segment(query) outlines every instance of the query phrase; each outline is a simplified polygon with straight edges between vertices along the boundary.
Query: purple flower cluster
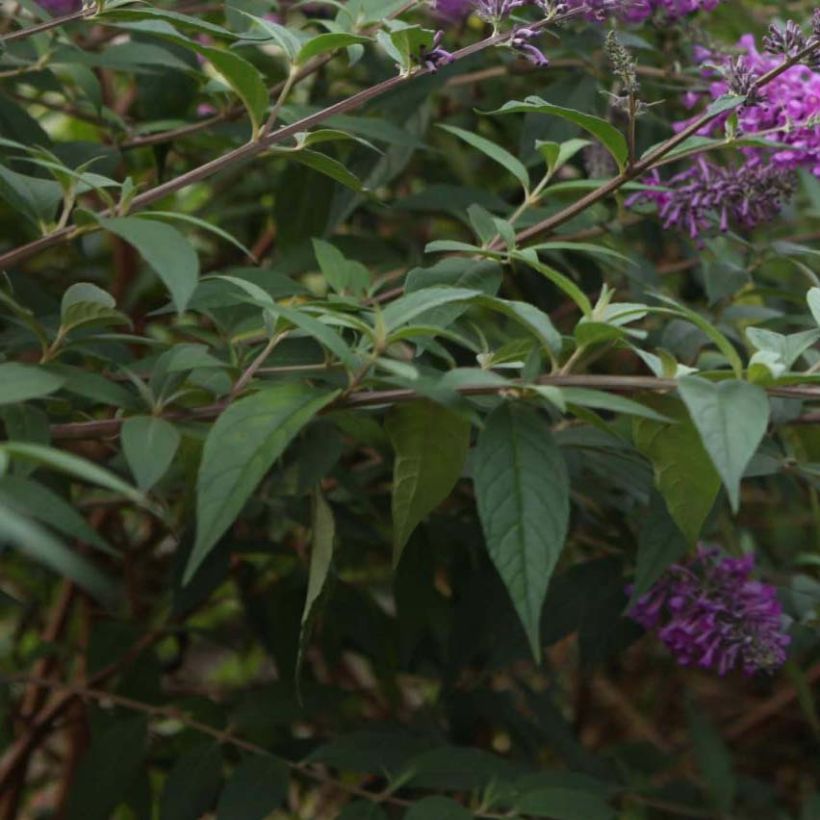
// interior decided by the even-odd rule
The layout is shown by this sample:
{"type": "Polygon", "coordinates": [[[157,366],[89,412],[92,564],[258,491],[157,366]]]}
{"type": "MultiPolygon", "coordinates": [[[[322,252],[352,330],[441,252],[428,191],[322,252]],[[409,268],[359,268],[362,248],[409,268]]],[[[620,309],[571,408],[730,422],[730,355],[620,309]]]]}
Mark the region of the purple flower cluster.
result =
{"type": "Polygon", "coordinates": [[[78,11],[82,8],[83,0],[37,0],[38,4],[53,16],[61,16],[70,14],[78,11]]]}
{"type": "Polygon", "coordinates": [[[640,598],[629,614],[647,630],[656,630],[660,638],[681,665],[715,669],[721,676],[739,666],[747,676],[760,671],[772,671],[784,664],[790,637],[784,633],[784,618],[774,588],[750,577],[755,563],[753,555],[740,558],[722,557],[718,550],[700,547],[695,556],[685,563],[672,565],[646,595],[640,598]]]}
{"type": "Polygon", "coordinates": [[[589,21],[600,22],[611,16],[631,24],[640,24],[654,15],[666,22],[680,19],[701,10],[713,10],[721,0],[568,0],[568,7],[581,10],[589,21]]]}
{"type": "MultiPolygon", "coordinates": [[[[562,10],[562,4],[555,4],[550,0],[436,0],[435,11],[439,17],[452,21],[460,19],[473,12],[497,29],[500,23],[508,18],[515,9],[530,6],[536,7],[545,14],[562,10]]],[[[549,63],[548,59],[531,41],[539,34],[535,29],[522,26],[514,29],[508,45],[538,67],[546,67],[549,63]]],[[[432,70],[445,62],[436,62],[432,67],[422,54],[422,63],[432,70]]],[[[436,42],[436,49],[442,54],[447,54],[439,46],[436,42]]]]}
{"type": "MultiPolygon", "coordinates": [[[[820,177],[820,72],[805,65],[795,65],[756,92],[756,97],[738,111],[738,126],[744,136],[763,135],[769,139],[790,146],[771,153],[771,160],[776,164],[787,168],[806,167],[820,177]]],[[[740,56],[733,59],[700,49],[696,56],[704,63],[716,64],[724,68],[724,76],[713,79],[709,87],[709,94],[714,100],[730,91],[733,76],[741,72],[748,76],[759,77],[782,62],[782,56],[759,53],[753,35],[744,35],[739,42],[740,56]]],[[[703,129],[706,135],[711,135],[723,128],[724,118],[703,129]]],[[[762,160],[761,149],[744,149],[751,160],[762,160]]],[[[687,102],[693,105],[699,101],[699,95],[688,95],[687,102]]]]}
{"type": "Polygon", "coordinates": [[[691,166],[663,182],[657,171],[653,171],[646,181],[650,186],[657,186],[658,190],[645,190],[628,198],[626,204],[630,206],[638,202],[654,202],[665,227],[676,227],[688,231],[692,239],[707,230],[714,221],[718,222],[721,231],[726,231],[732,224],[748,229],[774,218],[795,190],[795,179],[792,170],[780,166],[755,162],[735,167],[726,167],[710,163],[700,156],[691,166]]]}

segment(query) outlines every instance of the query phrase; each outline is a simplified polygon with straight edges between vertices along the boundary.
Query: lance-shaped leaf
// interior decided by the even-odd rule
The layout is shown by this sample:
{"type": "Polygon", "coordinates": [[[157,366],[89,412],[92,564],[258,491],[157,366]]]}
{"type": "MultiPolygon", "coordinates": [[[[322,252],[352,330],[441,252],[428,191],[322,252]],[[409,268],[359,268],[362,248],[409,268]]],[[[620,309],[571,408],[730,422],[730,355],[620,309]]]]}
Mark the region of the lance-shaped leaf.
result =
{"type": "Polygon", "coordinates": [[[219,539],[231,525],[259,483],[296,434],[324,407],[335,398],[337,392],[322,391],[298,384],[283,384],[262,391],[231,404],[212,427],[205,442],[197,483],[197,532],[195,544],[184,575],[184,583],[188,582],[219,539]]]}
{"type": "Polygon", "coordinates": [[[702,439],[704,445],[727,490],[733,510],[737,511],[740,499],[740,482],[746,467],[756,451],[765,433],[769,421],[770,409],[767,394],[762,388],[743,381],[732,380],[714,383],[695,376],[687,376],[679,379],[679,392],[702,439]]]}
{"type": "Polygon", "coordinates": [[[511,101],[507,103],[500,109],[488,113],[497,114],[520,113],[540,113],[559,117],[575,124],[594,136],[603,144],[613,157],[622,170],[625,166],[628,155],[628,147],[625,137],[617,128],[607,121],[596,116],[569,108],[554,105],[536,96],[526,97],[525,102],[511,101]]]}
{"type": "Polygon", "coordinates": [[[656,486],[666,502],[669,513],[690,544],[694,544],[699,537],[703,524],[713,505],[720,487],[720,479],[703,445],[701,438],[682,405],[671,396],[644,398],[645,402],[675,422],[666,424],[643,418],[636,419],[633,425],[633,437],[636,446],[653,464],[656,486]]]}
{"type": "Polygon", "coordinates": [[[125,457],[140,489],[147,492],[165,474],[173,460],[181,440],[180,434],[173,424],[162,418],[150,416],[134,416],[126,419],[121,431],[121,441],[125,457]]]}
{"type": "Polygon", "coordinates": [[[151,220],[135,217],[109,218],[98,220],[102,228],[118,236],[135,247],[148,264],[157,274],[169,290],[175,307],[180,313],[184,310],[197,285],[200,270],[198,257],[192,246],[181,233],[171,226],[151,220]]]}
{"type": "Polygon", "coordinates": [[[14,404],[48,395],[61,388],[65,382],[65,379],[41,367],[13,362],[0,363],[0,405],[14,404]]]}
{"type": "Polygon", "coordinates": [[[540,660],[541,652],[539,632],[540,615],[550,578],[565,541],[569,515],[569,481],[565,463],[546,422],[533,407],[516,403],[505,403],[492,413],[479,437],[475,454],[474,477],[479,513],[490,555],[506,586],[527,634],[534,656],[540,660]]]}
{"type": "Polygon", "coordinates": [[[392,511],[394,531],[394,565],[398,564],[404,547],[416,526],[449,495],[461,475],[469,445],[470,423],[462,417],[431,401],[419,401],[395,407],[387,417],[386,427],[395,451],[393,482],[392,511]]]}

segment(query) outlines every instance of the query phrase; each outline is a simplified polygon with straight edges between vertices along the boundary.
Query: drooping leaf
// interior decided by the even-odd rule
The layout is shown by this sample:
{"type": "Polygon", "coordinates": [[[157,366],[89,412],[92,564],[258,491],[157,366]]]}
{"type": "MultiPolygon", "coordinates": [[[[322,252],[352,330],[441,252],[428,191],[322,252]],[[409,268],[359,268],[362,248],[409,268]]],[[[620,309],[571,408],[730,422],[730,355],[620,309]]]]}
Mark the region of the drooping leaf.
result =
{"type": "Polygon", "coordinates": [[[450,125],[439,125],[442,129],[456,136],[468,144],[480,151],[499,164],[513,175],[521,184],[526,192],[529,188],[529,174],[524,164],[508,151],[489,140],[475,133],[450,125]]]}
{"type": "Polygon", "coordinates": [[[727,490],[733,510],[737,511],[740,501],[740,482],[745,469],[761,441],[768,425],[770,410],[767,394],[762,388],[742,381],[730,380],[714,383],[696,376],[685,376],[679,380],[679,392],[702,439],[704,445],[727,490]]]}
{"type": "Polygon", "coordinates": [[[564,544],[569,518],[569,481],[565,464],[547,423],[533,407],[507,401],[492,413],[479,437],[474,460],[474,477],[479,513],[490,555],[506,586],[527,634],[533,654],[539,660],[541,655],[539,632],[540,615],[550,577],[564,544]]]}
{"type": "Polygon", "coordinates": [[[335,521],[332,509],[318,488],[313,492],[311,550],[307,592],[301,620],[301,627],[295,675],[298,681],[305,649],[309,640],[319,602],[327,584],[332,564],[335,544],[335,521]]]}
{"type": "Polygon", "coordinates": [[[386,428],[395,452],[393,480],[392,511],[394,531],[394,566],[399,563],[403,549],[416,526],[449,495],[461,475],[469,445],[470,425],[464,418],[431,401],[417,401],[396,407],[387,415],[386,428]]]}
{"type": "Polygon", "coordinates": [[[315,414],[335,398],[336,392],[322,391],[298,384],[281,384],[232,403],[212,427],[206,440],[197,481],[197,532],[195,546],[185,572],[184,583],[188,581],[213,547],[232,523],[263,477],[293,438],[315,414]]]}
{"type": "Polygon", "coordinates": [[[155,416],[134,416],[126,419],[121,430],[121,439],[124,455],[140,489],[145,492],[155,485],[165,473],[174,459],[181,440],[181,435],[173,424],[166,420],[155,416]]]}
{"type": "Polygon", "coordinates": [[[699,539],[702,526],[713,505],[720,487],[720,477],[703,445],[699,434],[682,405],[670,397],[654,397],[648,404],[676,423],[664,424],[647,419],[636,418],[633,424],[633,436],[636,446],[652,463],[657,488],[665,500],[670,515],[692,545],[699,539]]]}
{"type": "Polygon", "coordinates": [[[689,723],[695,759],[712,803],[719,814],[725,816],[731,812],[735,797],[737,785],[733,771],[731,755],[722,738],[705,713],[704,709],[690,700],[687,704],[687,715],[689,723]]]}
{"type": "Polygon", "coordinates": [[[135,217],[119,217],[99,219],[101,227],[134,246],[167,287],[178,312],[184,311],[197,285],[200,270],[198,257],[192,246],[181,233],[169,225],[152,220],[135,217]]]}
{"type": "Polygon", "coordinates": [[[540,113],[559,117],[581,127],[600,141],[613,157],[620,168],[624,169],[628,156],[628,149],[626,138],[617,128],[607,121],[596,116],[572,109],[552,104],[536,96],[531,96],[526,98],[524,102],[512,101],[508,102],[499,109],[488,113],[495,114],[524,113],[540,113]]]}

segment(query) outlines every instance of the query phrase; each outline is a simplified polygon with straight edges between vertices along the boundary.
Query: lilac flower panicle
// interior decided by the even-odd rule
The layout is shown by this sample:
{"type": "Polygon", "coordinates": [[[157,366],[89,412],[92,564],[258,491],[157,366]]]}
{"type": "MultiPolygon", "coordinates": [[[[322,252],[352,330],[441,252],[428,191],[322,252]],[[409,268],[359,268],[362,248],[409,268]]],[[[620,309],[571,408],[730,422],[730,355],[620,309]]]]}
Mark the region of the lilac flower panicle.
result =
{"type": "Polygon", "coordinates": [[[627,205],[631,206],[638,202],[652,202],[656,204],[665,228],[675,227],[687,231],[693,239],[708,229],[716,219],[721,231],[727,231],[732,224],[749,229],[774,218],[795,190],[796,180],[793,171],[772,164],[752,163],[733,168],[712,164],[700,157],[690,167],[663,182],[656,170],[644,181],[659,190],[645,190],[628,198],[627,205]]]}
{"type": "Polygon", "coordinates": [[[718,550],[701,547],[695,556],[685,563],[672,565],[647,593],[638,600],[628,615],[649,631],[655,631],[681,665],[712,669],[723,675],[739,666],[747,676],[761,671],[770,672],[784,665],[790,638],[784,631],[784,617],[773,586],[753,579],[754,557],[732,558],[721,556],[718,550]]]}
{"type": "MultiPolygon", "coordinates": [[[[754,100],[750,100],[737,112],[739,132],[745,136],[761,135],[772,141],[790,146],[765,153],[765,148],[743,148],[745,154],[751,162],[771,162],[785,168],[805,167],[820,178],[820,71],[806,65],[793,65],[757,91],[754,100]]],[[[707,69],[705,73],[711,80],[708,93],[713,100],[729,92],[732,76],[738,76],[739,64],[748,77],[758,78],[782,62],[782,56],[763,54],[758,51],[753,35],[743,35],[738,44],[741,54],[733,59],[701,49],[696,55],[702,62],[723,67],[723,76],[716,77],[712,69],[707,69]]],[[[701,135],[712,136],[723,131],[728,113],[702,129],[701,135]]],[[[690,95],[686,101],[694,106],[699,100],[698,95],[690,95]]],[[[676,128],[681,129],[686,126],[687,122],[676,123],[676,128]]]]}

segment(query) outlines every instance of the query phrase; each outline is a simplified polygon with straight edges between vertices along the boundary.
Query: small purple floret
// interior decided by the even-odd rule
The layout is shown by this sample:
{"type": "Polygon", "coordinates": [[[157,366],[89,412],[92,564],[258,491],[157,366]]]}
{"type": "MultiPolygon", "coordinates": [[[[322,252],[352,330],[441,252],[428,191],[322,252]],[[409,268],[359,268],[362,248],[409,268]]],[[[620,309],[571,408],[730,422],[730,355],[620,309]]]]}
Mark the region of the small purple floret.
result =
{"type": "Polygon", "coordinates": [[[774,587],[751,578],[755,557],[732,558],[721,556],[718,550],[701,547],[693,558],[684,563],[672,565],[647,593],[637,601],[628,615],[648,630],[655,631],[680,664],[712,669],[723,675],[739,666],[747,676],[762,671],[770,673],[784,664],[790,638],[784,631],[784,617],[774,587]]]}

